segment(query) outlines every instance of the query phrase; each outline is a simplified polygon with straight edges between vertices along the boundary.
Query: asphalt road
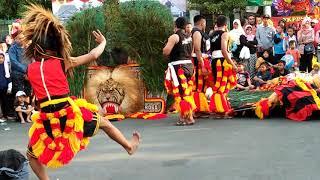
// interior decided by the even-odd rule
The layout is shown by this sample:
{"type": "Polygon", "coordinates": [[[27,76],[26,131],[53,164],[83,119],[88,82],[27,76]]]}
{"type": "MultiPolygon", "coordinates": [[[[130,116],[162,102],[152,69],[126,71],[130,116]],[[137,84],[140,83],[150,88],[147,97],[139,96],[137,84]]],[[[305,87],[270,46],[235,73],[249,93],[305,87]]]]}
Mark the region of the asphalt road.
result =
{"type": "MultiPolygon", "coordinates": [[[[155,121],[139,120],[126,120],[114,123],[128,138],[133,130],[138,130],[142,135],[142,143],[138,152],[133,156],[128,156],[120,146],[110,140],[101,132],[92,138],[88,149],[78,154],[71,164],[62,169],[48,171],[52,180],[103,180],[181,180],[263,180],[318,180],[320,176],[320,138],[319,133],[320,121],[313,121],[298,123],[283,119],[268,119],[264,120],[250,119],[217,120],[209,119],[201,119],[194,126],[184,127],[173,126],[175,117],[162,120],[155,121]]],[[[3,131],[4,126],[0,126],[0,150],[13,148],[23,152],[28,142],[27,133],[29,125],[22,125],[15,123],[9,123],[10,131],[3,131]]],[[[36,179],[32,173],[29,179],[36,179]]]]}

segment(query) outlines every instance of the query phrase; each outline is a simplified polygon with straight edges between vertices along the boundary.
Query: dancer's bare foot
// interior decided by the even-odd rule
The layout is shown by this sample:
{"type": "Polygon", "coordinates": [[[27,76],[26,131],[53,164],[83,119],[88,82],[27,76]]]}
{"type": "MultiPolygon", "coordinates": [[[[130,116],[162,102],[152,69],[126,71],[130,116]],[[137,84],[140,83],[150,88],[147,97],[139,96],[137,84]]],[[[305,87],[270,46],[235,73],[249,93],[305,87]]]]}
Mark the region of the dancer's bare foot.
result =
{"type": "Polygon", "coordinates": [[[29,123],[33,122],[29,119],[27,119],[27,122],[29,123]]]}
{"type": "Polygon", "coordinates": [[[192,115],[186,119],[187,121],[187,125],[194,125],[195,123],[195,121],[192,115]]]}
{"type": "Polygon", "coordinates": [[[130,142],[130,148],[127,148],[126,151],[127,151],[129,155],[133,155],[136,151],[137,150],[140,143],[140,138],[141,138],[140,134],[136,131],[135,131],[132,136],[132,138],[130,142]]]}

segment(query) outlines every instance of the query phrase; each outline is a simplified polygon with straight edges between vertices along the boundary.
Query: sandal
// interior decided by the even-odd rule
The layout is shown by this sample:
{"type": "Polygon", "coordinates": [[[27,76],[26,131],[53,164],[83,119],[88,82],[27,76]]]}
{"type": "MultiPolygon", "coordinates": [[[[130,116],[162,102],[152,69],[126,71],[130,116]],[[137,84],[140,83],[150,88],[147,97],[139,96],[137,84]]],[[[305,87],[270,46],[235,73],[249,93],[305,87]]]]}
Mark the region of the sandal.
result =
{"type": "Polygon", "coordinates": [[[186,122],[182,121],[178,120],[180,121],[177,121],[175,125],[178,126],[186,126],[188,124],[186,122]]]}

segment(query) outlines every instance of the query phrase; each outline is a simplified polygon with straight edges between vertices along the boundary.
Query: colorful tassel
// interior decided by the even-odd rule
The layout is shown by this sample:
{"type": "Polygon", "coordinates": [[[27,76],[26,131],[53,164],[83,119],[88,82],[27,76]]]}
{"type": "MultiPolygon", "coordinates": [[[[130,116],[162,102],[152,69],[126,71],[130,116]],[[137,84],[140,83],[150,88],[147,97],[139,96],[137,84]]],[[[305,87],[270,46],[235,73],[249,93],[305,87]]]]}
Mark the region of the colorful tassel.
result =
{"type": "Polygon", "coordinates": [[[258,117],[259,119],[263,119],[269,115],[269,106],[270,108],[269,102],[267,98],[265,98],[261,99],[256,105],[256,108],[255,113],[258,117]]]}
{"type": "Polygon", "coordinates": [[[48,167],[57,168],[69,163],[78,152],[86,147],[89,143],[89,138],[83,138],[83,131],[84,119],[88,121],[92,120],[93,116],[92,112],[96,112],[99,110],[95,105],[88,103],[84,100],[80,99],[75,100],[74,102],[72,98],[63,98],[61,99],[57,99],[50,101],[45,102],[46,105],[56,104],[62,102],[69,102],[71,106],[56,112],[52,113],[47,113],[39,112],[35,113],[32,117],[33,124],[29,131],[29,138],[30,136],[29,146],[31,146],[33,154],[38,160],[40,162],[48,167]],[[53,138],[51,138],[47,135],[43,125],[43,121],[49,121],[51,127],[53,138]],[[63,117],[67,115],[67,119],[64,131],[62,133],[60,127],[60,122],[59,118],[63,117]]]}

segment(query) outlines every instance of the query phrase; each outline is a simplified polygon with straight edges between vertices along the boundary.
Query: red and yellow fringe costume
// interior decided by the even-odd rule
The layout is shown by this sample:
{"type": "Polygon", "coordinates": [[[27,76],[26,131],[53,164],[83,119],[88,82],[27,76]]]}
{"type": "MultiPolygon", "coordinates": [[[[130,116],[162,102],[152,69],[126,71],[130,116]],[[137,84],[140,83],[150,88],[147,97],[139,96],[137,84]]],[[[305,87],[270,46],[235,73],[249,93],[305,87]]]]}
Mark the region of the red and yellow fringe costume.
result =
{"type": "Polygon", "coordinates": [[[98,106],[89,103],[83,99],[73,99],[70,97],[67,98],[64,98],[48,101],[41,103],[41,107],[58,104],[63,102],[67,102],[71,105],[67,107],[55,112],[51,113],[37,112],[32,115],[32,119],[33,123],[29,131],[29,139],[30,137],[29,147],[32,148],[32,154],[40,162],[48,167],[54,168],[58,168],[69,163],[77,153],[81,150],[86,148],[89,143],[89,137],[83,137],[84,126],[84,122],[90,122],[93,118],[93,113],[98,111],[98,106]],[[54,138],[50,138],[46,132],[44,125],[44,121],[50,121],[51,130],[54,138]],[[61,131],[59,118],[63,117],[65,116],[67,117],[66,124],[63,132],[61,131]]]}
{"type": "Polygon", "coordinates": [[[228,93],[230,89],[234,88],[236,85],[236,74],[232,69],[232,65],[227,62],[225,59],[223,63],[222,64],[220,59],[218,59],[215,66],[215,76],[209,77],[210,79],[211,77],[210,82],[214,82],[210,85],[212,86],[213,94],[211,97],[210,104],[210,110],[211,112],[220,113],[227,113],[231,111],[232,109],[230,104],[227,99],[227,93],[228,93]]]}
{"type": "Polygon", "coordinates": [[[209,75],[204,76],[202,71],[201,64],[202,63],[198,62],[198,66],[195,71],[197,71],[197,78],[195,77],[196,75],[196,73],[194,73],[195,84],[196,84],[193,88],[193,96],[196,107],[195,112],[209,112],[209,106],[208,101],[205,95],[205,90],[207,89],[209,81],[208,76],[209,78],[211,73],[212,74],[210,65],[210,61],[209,58],[205,58],[203,59],[205,68],[208,70],[209,74],[209,75]]]}
{"type": "Polygon", "coordinates": [[[270,108],[275,104],[280,102],[281,105],[285,105],[287,118],[297,121],[301,121],[306,120],[307,117],[311,116],[313,111],[320,110],[320,99],[317,94],[316,90],[306,81],[300,78],[297,78],[293,81],[288,82],[288,84],[282,84],[275,88],[275,93],[274,93],[266,99],[266,98],[262,99],[256,104],[256,108],[255,112],[257,116],[261,119],[263,119],[269,115],[270,108]],[[297,102],[299,98],[307,98],[306,101],[301,101],[299,105],[297,102]],[[290,102],[289,104],[283,104],[283,98],[290,102]],[[285,88],[289,89],[289,91],[281,91],[285,88]]]}
{"type": "Polygon", "coordinates": [[[177,86],[174,85],[173,81],[165,80],[165,86],[168,94],[173,94],[175,103],[174,106],[179,113],[180,111],[180,116],[183,117],[187,117],[192,116],[193,112],[193,111],[196,107],[194,100],[191,94],[192,94],[193,84],[193,79],[187,80],[187,79],[184,74],[184,70],[181,68],[179,68],[177,73],[178,77],[180,80],[180,84],[177,86]],[[183,92],[180,92],[179,87],[179,85],[182,91],[183,92]]]}

